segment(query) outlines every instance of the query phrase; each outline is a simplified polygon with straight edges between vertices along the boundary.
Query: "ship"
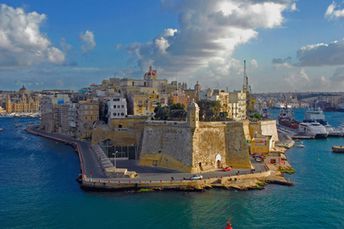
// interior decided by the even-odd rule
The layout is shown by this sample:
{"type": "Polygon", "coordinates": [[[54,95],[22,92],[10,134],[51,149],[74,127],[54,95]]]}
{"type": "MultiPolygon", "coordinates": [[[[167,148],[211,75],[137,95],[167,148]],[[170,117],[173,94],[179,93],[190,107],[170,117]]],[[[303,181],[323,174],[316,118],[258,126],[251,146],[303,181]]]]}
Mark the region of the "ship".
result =
{"type": "Polygon", "coordinates": [[[311,122],[315,121],[320,123],[320,124],[325,126],[328,125],[327,120],[326,122],[325,116],[321,108],[310,108],[305,111],[304,118],[304,122],[311,122]]]}
{"type": "Polygon", "coordinates": [[[328,136],[328,132],[325,127],[318,122],[314,121],[312,122],[303,122],[299,124],[299,132],[303,134],[303,135],[310,136],[316,138],[327,138],[328,136]]]}
{"type": "Polygon", "coordinates": [[[278,120],[279,124],[285,127],[287,127],[293,129],[298,129],[299,127],[299,122],[298,122],[294,119],[294,115],[292,109],[287,108],[287,105],[286,108],[282,108],[280,111],[279,117],[278,120]]]}

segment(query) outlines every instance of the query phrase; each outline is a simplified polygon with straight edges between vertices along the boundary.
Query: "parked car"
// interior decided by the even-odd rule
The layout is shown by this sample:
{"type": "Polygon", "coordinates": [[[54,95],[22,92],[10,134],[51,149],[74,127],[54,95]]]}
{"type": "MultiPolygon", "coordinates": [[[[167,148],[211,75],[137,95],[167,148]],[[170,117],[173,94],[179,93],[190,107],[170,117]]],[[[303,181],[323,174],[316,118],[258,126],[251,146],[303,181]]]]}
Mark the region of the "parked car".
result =
{"type": "Polygon", "coordinates": [[[192,176],[191,175],[190,180],[202,180],[203,178],[203,176],[199,174],[200,175],[196,175],[196,174],[192,176]]]}
{"type": "Polygon", "coordinates": [[[260,157],[255,157],[255,161],[258,162],[262,162],[264,160],[260,157]]]}
{"type": "Polygon", "coordinates": [[[222,169],[224,170],[222,171],[228,172],[232,170],[232,168],[230,167],[226,167],[222,169]]]}

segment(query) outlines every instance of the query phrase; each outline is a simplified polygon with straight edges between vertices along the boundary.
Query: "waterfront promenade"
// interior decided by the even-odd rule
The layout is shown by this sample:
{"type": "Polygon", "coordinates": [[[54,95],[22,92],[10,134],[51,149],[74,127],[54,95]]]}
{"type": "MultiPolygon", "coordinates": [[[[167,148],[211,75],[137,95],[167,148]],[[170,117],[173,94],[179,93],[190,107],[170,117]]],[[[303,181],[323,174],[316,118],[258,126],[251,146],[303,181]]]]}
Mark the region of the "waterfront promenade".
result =
{"type": "Polygon", "coordinates": [[[248,169],[237,169],[227,172],[221,170],[202,173],[203,180],[189,180],[192,174],[179,172],[165,169],[139,166],[137,161],[131,160],[124,161],[120,160],[117,161],[117,167],[121,169],[128,169],[137,173],[137,177],[132,178],[126,177],[118,177],[108,176],[97,154],[92,146],[89,142],[77,140],[60,134],[43,132],[36,127],[31,126],[26,129],[29,133],[67,144],[73,146],[77,152],[80,160],[80,165],[82,177],[81,184],[82,188],[96,190],[142,189],[159,189],[188,190],[201,190],[205,188],[227,188],[244,189],[261,188],[262,183],[266,181],[268,177],[271,177],[271,171],[266,167],[264,163],[258,163],[252,160],[254,170],[248,169]]]}
{"type": "Polygon", "coordinates": [[[32,134],[47,138],[52,140],[73,146],[78,154],[80,161],[80,165],[81,173],[84,177],[88,177],[107,178],[97,159],[95,153],[92,151],[90,142],[76,140],[71,138],[70,137],[55,133],[47,133],[42,131],[37,128],[33,127],[29,127],[25,130],[32,134]]]}

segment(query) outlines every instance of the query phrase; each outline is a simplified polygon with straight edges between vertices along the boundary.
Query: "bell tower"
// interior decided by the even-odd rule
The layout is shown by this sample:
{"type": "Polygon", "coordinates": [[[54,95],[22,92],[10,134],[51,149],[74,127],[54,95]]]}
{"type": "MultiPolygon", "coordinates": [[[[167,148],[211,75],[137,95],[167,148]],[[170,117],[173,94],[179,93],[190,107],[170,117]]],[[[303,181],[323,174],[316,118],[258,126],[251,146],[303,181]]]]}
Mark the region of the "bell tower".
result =
{"type": "Polygon", "coordinates": [[[6,112],[8,113],[12,113],[12,105],[10,95],[7,95],[6,102],[6,112]]]}

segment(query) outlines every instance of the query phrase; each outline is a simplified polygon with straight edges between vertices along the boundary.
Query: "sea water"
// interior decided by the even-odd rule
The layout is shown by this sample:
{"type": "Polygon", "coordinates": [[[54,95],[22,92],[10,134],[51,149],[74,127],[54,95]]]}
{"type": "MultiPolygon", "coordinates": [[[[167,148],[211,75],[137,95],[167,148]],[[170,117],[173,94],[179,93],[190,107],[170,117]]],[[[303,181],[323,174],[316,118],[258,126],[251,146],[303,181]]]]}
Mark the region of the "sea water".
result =
{"type": "MultiPolygon", "coordinates": [[[[291,187],[275,185],[267,185],[264,190],[245,191],[210,190],[203,192],[164,192],[136,193],[128,192],[106,193],[86,192],[80,189],[79,185],[75,180],[80,171],[78,157],[71,147],[46,139],[28,134],[24,130],[25,125],[34,119],[0,118],[0,128],[5,128],[0,134],[0,228],[148,228],[162,228],[166,229],[199,228],[211,229],[224,228],[227,220],[230,219],[234,228],[344,228],[344,154],[335,154],[331,152],[332,145],[340,144],[344,145],[344,138],[331,138],[319,140],[308,140],[304,141],[305,148],[294,148],[288,151],[287,156],[289,161],[296,170],[296,174],[287,177],[296,184],[291,187]]],[[[335,127],[344,121],[344,113],[326,113],[327,120],[335,127]]],[[[300,121],[303,114],[301,110],[295,112],[300,121]]]]}

